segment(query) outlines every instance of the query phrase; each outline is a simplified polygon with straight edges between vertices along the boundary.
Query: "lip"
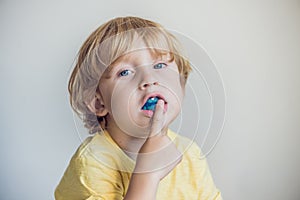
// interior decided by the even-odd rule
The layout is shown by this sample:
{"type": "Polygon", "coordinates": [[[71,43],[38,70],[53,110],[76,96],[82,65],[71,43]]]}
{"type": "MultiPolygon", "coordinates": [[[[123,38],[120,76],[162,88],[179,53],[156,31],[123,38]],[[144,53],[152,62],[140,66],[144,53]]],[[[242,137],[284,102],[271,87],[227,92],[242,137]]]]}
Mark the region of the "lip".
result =
{"type": "Polygon", "coordinates": [[[167,103],[167,102],[164,96],[157,92],[152,92],[154,93],[150,93],[146,95],[143,99],[141,109],[142,107],[150,97],[158,97],[158,98],[163,100],[166,105],[167,103]]]}
{"type": "Polygon", "coordinates": [[[154,112],[151,110],[142,110],[142,107],[150,97],[158,97],[158,98],[163,100],[164,102],[164,113],[166,112],[168,108],[168,104],[164,96],[161,94],[157,92],[152,92],[154,93],[150,93],[146,95],[143,99],[142,103],[141,110],[146,116],[151,117],[153,116],[154,112]]]}
{"type": "MultiPolygon", "coordinates": [[[[154,113],[154,111],[150,110],[141,110],[143,114],[149,117],[152,117],[154,113]]],[[[163,113],[167,113],[166,112],[168,108],[168,104],[164,104],[164,108],[163,113]]]]}

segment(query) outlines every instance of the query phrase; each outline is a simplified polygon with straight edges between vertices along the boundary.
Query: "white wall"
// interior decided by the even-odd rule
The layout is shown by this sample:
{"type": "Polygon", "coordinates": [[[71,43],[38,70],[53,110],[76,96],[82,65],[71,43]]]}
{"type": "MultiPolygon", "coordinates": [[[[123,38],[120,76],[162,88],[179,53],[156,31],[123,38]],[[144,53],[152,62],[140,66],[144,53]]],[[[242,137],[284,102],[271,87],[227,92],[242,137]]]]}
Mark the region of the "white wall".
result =
{"type": "Polygon", "coordinates": [[[53,199],[53,191],[75,150],[81,142],[77,134],[67,96],[67,83],[72,64],[79,47],[87,36],[99,25],[112,17],[128,15],[135,15],[151,19],[191,37],[205,48],[218,67],[225,84],[227,100],[227,117],[222,136],[208,159],[216,184],[222,192],[224,199],[243,200],[263,199],[282,200],[295,200],[300,198],[300,148],[300,78],[300,2],[295,0],[261,1],[256,0],[200,1],[193,0],[179,1],[137,1],[124,1],[120,0],[102,1],[98,0],[84,1],[15,1],[1,0],[0,5],[0,90],[1,94],[0,113],[0,157],[1,161],[0,170],[1,178],[0,199],[53,199]]]}

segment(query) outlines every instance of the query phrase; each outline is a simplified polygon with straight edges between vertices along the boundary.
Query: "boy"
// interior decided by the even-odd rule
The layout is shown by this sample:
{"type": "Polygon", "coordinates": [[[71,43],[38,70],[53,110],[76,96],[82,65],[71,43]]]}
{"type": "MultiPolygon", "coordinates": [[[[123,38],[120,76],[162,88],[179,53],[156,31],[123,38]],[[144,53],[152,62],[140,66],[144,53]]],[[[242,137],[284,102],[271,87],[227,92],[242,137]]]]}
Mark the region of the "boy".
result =
{"type": "Polygon", "coordinates": [[[200,159],[201,153],[197,145],[188,139],[180,136],[168,129],[169,124],[179,115],[185,90],[185,85],[191,68],[189,63],[182,55],[182,51],[175,37],[168,32],[160,25],[154,22],[136,17],[124,17],[110,20],[93,32],[81,47],[76,65],[72,73],[69,83],[70,102],[73,108],[82,118],[86,128],[94,135],[86,139],[77,150],[55,191],[56,200],[69,199],[124,199],[128,200],[179,199],[221,199],[220,193],[215,187],[205,159],[200,159]]]}

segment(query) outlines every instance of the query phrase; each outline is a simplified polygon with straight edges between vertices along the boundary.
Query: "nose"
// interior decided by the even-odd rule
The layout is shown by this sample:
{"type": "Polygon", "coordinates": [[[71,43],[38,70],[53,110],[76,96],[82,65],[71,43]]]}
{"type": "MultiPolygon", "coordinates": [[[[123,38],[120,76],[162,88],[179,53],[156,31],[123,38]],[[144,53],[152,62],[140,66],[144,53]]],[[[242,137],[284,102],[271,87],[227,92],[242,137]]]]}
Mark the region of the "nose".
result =
{"type": "Polygon", "coordinates": [[[152,86],[153,85],[158,85],[160,84],[156,81],[152,82],[148,82],[143,80],[140,85],[139,88],[139,89],[144,90],[152,86]]]}
{"type": "Polygon", "coordinates": [[[141,90],[145,90],[154,86],[155,85],[159,85],[158,77],[155,74],[148,65],[144,65],[146,66],[139,68],[139,84],[138,88],[141,90]]]}

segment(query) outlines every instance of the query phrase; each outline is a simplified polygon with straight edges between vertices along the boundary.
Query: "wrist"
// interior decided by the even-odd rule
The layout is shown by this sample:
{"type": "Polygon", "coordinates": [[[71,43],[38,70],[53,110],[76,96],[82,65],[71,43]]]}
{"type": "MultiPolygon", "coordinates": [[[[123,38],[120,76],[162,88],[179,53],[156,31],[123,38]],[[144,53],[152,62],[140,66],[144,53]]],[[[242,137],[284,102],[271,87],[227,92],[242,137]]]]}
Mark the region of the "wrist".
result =
{"type": "Polygon", "coordinates": [[[160,180],[158,176],[157,176],[153,173],[133,173],[131,177],[128,189],[126,195],[124,199],[128,199],[133,200],[138,199],[138,200],[142,199],[147,200],[155,200],[158,187],[160,180]]]}
{"type": "Polygon", "coordinates": [[[144,173],[138,172],[133,172],[131,178],[135,178],[141,180],[139,181],[147,182],[147,185],[151,186],[156,185],[158,185],[161,179],[160,178],[158,174],[154,172],[142,172],[144,173]]]}

